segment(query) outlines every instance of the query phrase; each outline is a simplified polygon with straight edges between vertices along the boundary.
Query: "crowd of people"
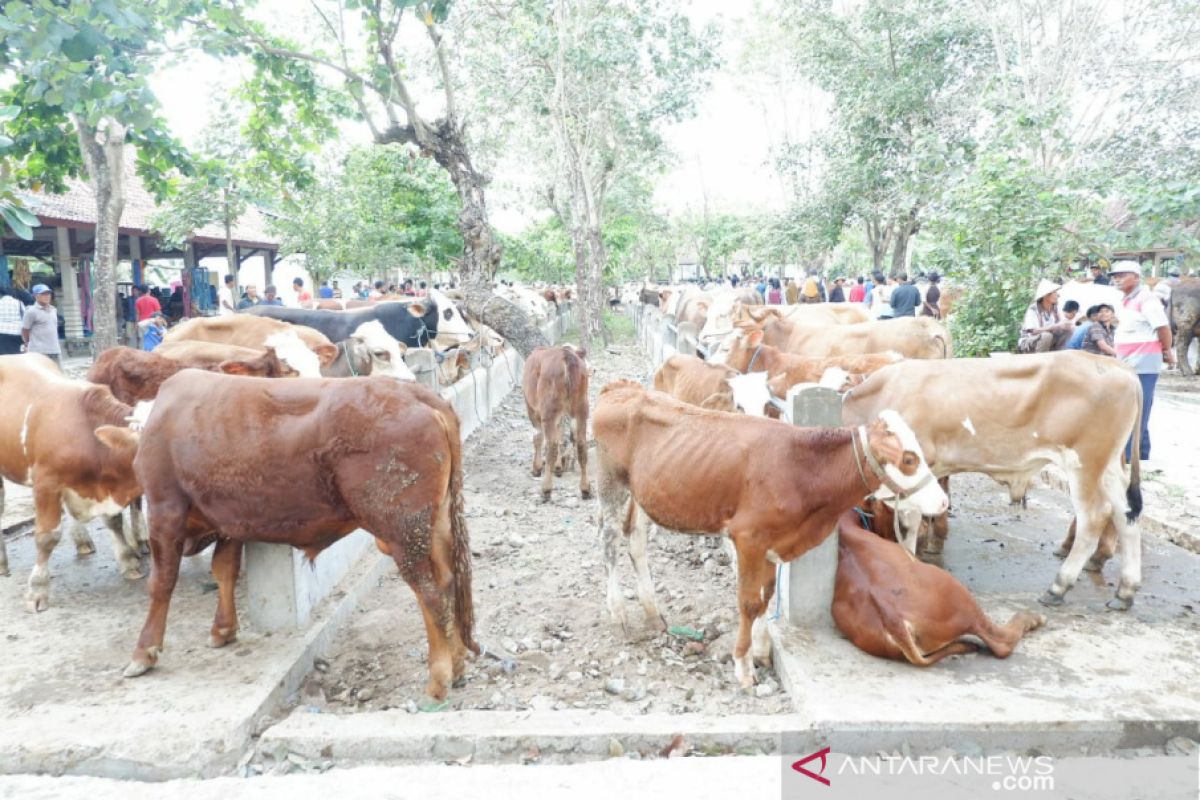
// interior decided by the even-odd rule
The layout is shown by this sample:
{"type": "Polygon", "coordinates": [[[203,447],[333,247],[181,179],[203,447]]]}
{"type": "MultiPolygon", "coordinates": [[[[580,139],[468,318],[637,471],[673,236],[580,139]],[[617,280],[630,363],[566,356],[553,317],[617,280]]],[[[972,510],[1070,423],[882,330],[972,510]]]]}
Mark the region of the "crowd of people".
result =
{"type": "Polygon", "coordinates": [[[874,316],[884,319],[912,316],[927,316],[937,319],[941,317],[939,302],[941,296],[940,277],[936,272],[916,277],[923,285],[923,290],[903,272],[887,278],[880,272],[855,277],[852,283],[845,275],[838,275],[828,282],[814,270],[804,275],[792,279],[768,278],[762,275],[743,278],[735,275],[729,279],[733,287],[743,283],[753,286],[769,305],[817,303],[861,303],[870,307],[874,316]]]}

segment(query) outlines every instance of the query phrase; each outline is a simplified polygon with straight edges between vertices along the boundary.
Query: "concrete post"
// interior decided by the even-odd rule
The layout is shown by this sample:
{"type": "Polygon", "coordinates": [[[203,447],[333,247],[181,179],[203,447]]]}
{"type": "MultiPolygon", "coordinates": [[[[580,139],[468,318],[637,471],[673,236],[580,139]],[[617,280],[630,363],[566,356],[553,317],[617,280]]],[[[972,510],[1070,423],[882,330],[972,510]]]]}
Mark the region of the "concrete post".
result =
{"type": "MultiPolygon", "coordinates": [[[[131,281],[137,284],[134,266],[134,262],[142,262],[141,243],[139,235],[129,235],[127,238],[131,272],[131,281]]],[[[125,321],[125,339],[130,346],[141,349],[141,338],[136,318],[125,321]]],[[[146,283],[144,261],[142,267],[142,278],[141,283],[146,283]]]]}
{"type": "Polygon", "coordinates": [[[437,364],[434,352],[427,348],[411,348],[404,354],[405,362],[414,373],[418,382],[435,391],[438,390],[437,364]]]}
{"type": "MultiPolygon", "coordinates": [[[[264,279],[263,288],[273,283],[274,251],[264,250],[262,255],[264,266],[264,279]]],[[[316,287],[310,287],[315,297],[316,294],[316,287]]],[[[239,266],[239,274],[240,272],[240,264],[239,266]]]]}
{"type": "MultiPolygon", "coordinates": [[[[808,627],[820,625],[832,626],[831,608],[838,554],[838,535],[835,531],[819,545],[783,567],[779,589],[786,619],[790,624],[808,627]]],[[[792,423],[806,427],[839,427],[842,423],[841,396],[834,390],[810,384],[801,384],[789,390],[786,403],[792,423]]]]}
{"type": "Polygon", "coordinates": [[[55,227],[54,258],[60,274],[62,285],[57,307],[64,320],[64,334],[67,339],[82,339],[84,334],[79,293],[75,269],[72,261],[69,229],[62,227],[55,227]]]}
{"type": "Polygon", "coordinates": [[[680,353],[688,355],[695,355],[698,342],[698,335],[699,331],[694,323],[686,322],[677,323],[677,348],[680,353]]]}
{"type": "Polygon", "coordinates": [[[663,314],[663,343],[677,349],[677,340],[676,319],[674,315],[669,315],[663,314]]]}

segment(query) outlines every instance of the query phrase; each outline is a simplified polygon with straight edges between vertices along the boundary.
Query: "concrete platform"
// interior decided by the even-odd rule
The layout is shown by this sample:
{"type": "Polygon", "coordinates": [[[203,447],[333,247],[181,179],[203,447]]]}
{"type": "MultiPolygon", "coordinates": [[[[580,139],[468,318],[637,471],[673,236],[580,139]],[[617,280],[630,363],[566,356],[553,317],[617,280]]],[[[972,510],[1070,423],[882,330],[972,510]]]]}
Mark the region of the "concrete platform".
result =
{"type": "Polygon", "coordinates": [[[956,511],[943,565],[970,588],[987,614],[1002,622],[1022,607],[1039,610],[1049,618],[1046,627],[1028,635],[1009,659],[1001,661],[985,653],[953,657],[925,669],[871,657],[857,650],[830,623],[805,629],[773,629],[778,670],[815,742],[825,742],[841,753],[865,753],[892,749],[907,741],[913,748],[1038,748],[1047,754],[1064,755],[1104,748],[1160,745],[1175,736],[1200,737],[1200,579],[1200,557],[1152,535],[1144,536],[1144,584],[1132,611],[1110,612],[1103,605],[1114,594],[1118,564],[1110,561],[1101,577],[1084,573],[1062,608],[1042,608],[1036,599],[1052,580],[1060,563],[1052,554],[1069,522],[1066,498],[1051,490],[1033,489],[1027,511],[1010,510],[985,477],[957,475],[951,482],[956,511]]]}
{"type": "Polygon", "coordinates": [[[209,571],[210,554],[185,559],[169,615],[165,651],[156,670],[134,681],[120,677],[146,616],[146,581],[128,582],[118,572],[105,528],[93,527],[96,554],[77,558],[70,536],[64,536],[51,561],[50,609],[37,616],[25,610],[23,598],[34,555],[34,541],[27,535],[8,545],[12,576],[0,580],[0,634],[5,656],[0,662],[0,772],[45,772],[153,779],[218,774],[233,766],[267,713],[279,706],[310,670],[314,656],[327,647],[340,620],[352,611],[359,591],[365,591],[390,563],[372,550],[354,568],[343,587],[317,609],[307,631],[288,634],[260,634],[249,628],[244,614],[240,640],[218,651],[207,648],[208,633],[217,602],[209,571]]]}

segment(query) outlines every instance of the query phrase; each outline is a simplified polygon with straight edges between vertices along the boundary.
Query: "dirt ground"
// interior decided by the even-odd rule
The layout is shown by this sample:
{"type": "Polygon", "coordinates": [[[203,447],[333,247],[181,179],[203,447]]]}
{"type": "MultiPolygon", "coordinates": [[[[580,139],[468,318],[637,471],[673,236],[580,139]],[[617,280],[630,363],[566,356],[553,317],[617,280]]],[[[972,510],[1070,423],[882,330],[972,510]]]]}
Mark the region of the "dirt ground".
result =
{"type": "MultiPolygon", "coordinates": [[[[500,662],[486,657],[472,661],[463,687],[451,691],[448,701],[451,709],[608,709],[621,712],[783,713],[791,705],[774,675],[760,667],[755,692],[741,692],[734,678],[730,654],[736,629],[735,577],[724,555],[709,537],[652,533],[649,560],[661,607],[669,626],[687,626],[704,635],[701,642],[670,634],[628,640],[604,613],[604,577],[596,526],[597,500],[580,500],[575,471],[556,480],[552,502],[542,505],[538,480],[530,475],[533,433],[519,390],[513,392],[487,427],[469,440],[465,448],[466,506],[475,564],[474,583],[478,638],[484,645],[516,654],[516,669],[507,674],[500,662]]],[[[366,600],[331,652],[303,688],[299,704],[331,711],[416,707],[427,679],[425,634],[412,592],[396,574],[387,575],[366,600]]],[[[649,363],[630,340],[589,356],[593,371],[589,387],[593,403],[601,387],[615,378],[648,379],[649,363]]],[[[643,612],[634,598],[633,572],[628,558],[619,562],[632,625],[639,630],[643,612]]]]}

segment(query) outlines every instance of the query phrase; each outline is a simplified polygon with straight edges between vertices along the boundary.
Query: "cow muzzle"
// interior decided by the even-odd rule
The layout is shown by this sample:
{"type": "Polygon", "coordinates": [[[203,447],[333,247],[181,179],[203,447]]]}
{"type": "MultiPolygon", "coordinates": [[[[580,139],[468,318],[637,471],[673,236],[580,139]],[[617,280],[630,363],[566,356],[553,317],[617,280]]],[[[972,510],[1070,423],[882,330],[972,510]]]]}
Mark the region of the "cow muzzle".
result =
{"type": "Polygon", "coordinates": [[[865,487],[870,488],[863,467],[864,461],[881,484],[874,492],[879,499],[889,502],[898,512],[916,509],[924,516],[936,516],[946,513],[949,507],[949,501],[931,470],[922,458],[920,468],[910,481],[901,482],[890,475],[871,449],[865,425],[852,429],[851,440],[857,466],[865,487]]]}

